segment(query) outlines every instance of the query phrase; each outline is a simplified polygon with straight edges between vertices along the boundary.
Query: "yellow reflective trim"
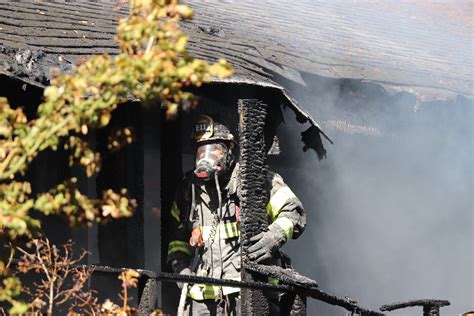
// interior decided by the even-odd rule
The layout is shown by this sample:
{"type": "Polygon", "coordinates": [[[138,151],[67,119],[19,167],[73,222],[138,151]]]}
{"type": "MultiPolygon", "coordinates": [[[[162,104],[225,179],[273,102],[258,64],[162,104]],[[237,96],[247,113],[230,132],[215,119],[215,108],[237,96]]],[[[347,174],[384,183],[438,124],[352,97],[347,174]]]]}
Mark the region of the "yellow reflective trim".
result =
{"type": "Polygon", "coordinates": [[[190,246],[187,242],[179,240],[173,240],[175,241],[171,241],[169,244],[169,246],[182,245],[190,246]]]}
{"type": "Polygon", "coordinates": [[[240,288],[232,287],[228,287],[224,286],[223,288],[222,286],[222,291],[224,295],[228,295],[233,293],[240,292],[240,288]]]}
{"type": "MultiPolygon", "coordinates": [[[[239,223],[235,222],[231,222],[229,223],[223,223],[219,224],[218,229],[217,227],[216,234],[217,234],[219,230],[223,233],[223,238],[228,239],[226,238],[231,238],[238,237],[240,234],[239,223]]],[[[203,239],[206,240],[209,238],[211,231],[212,226],[203,226],[199,228],[201,228],[203,239]]]]}
{"type": "Polygon", "coordinates": [[[224,230],[226,239],[227,238],[231,238],[236,237],[239,235],[239,230],[238,223],[236,222],[233,222],[229,223],[225,223],[220,225],[220,227],[224,230]]]}
{"type": "Polygon", "coordinates": [[[272,219],[273,221],[274,219],[272,215],[272,205],[270,200],[267,204],[266,209],[267,217],[272,219]]]}
{"type": "Polygon", "coordinates": [[[180,251],[185,253],[189,255],[192,255],[192,250],[190,245],[189,244],[189,243],[177,240],[175,241],[171,241],[168,248],[168,255],[172,253],[180,251]]]}
{"type": "Polygon", "coordinates": [[[193,254],[192,253],[189,249],[190,248],[184,247],[179,246],[179,247],[170,248],[168,251],[168,255],[173,253],[176,252],[183,252],[189,255],[193,254]]]}
{"type": "Polygon", "coordinates": [[[189,286],[188,293],[188,297],[197,300],[201,300],[221,298],[223,295],[227,295],[233,293],[239,292],[241,288],[229,287],[223,287],[211,285],[201,284],[194,284],[189,286]]]}
{"type": "Polygon", "coordinates": [[[204,292],[200,285],[196,284],[194,284],[188,289],[188,293],[187,296],[193,299],[198,300],[203,300],[204,298],[204,292]]]}
{"type": "Polygon", "coordinates": [[[173,218],[175,218],[178,223],[180,222],[180,211],[178,207],[177,206],[176,202],[173,202],[171,209],[171,214],[173,218]]]}
{"type": "Polygon", "coordinates": [[[277,192],[271,197],[269,202],[268,202],[266,210],[267,210],[267,214],[273,221],[278,216],[282,208],[285,204],[290,198],[295,198],[296,196],[295,195],[288,186],[284,186],[277,190],[277,192]]]}
{"type": "Polygon", "coordinates": [[[215,299],[220,297],[220,290],[218,286],[209,285],[201,284],[192,284],[188,291],[188,297],[189,297],[196,300],[215,299]]]}
{"type": "Polygon", "coordinates": [[[268,281],[268,283],[272,284],[277,285],[280,283],[279,279],[274,278],[270,278],[269,276],[268,281]]]}
{"type": "Polygon", "coordinates": [[[281,228],[282,228],[285,233],[286,239],[287,241],[290,240],[293,234],[294,226],[293,222],[289,219],[285,217],[279,217],[273,222],[275,223],[281,228]]]}

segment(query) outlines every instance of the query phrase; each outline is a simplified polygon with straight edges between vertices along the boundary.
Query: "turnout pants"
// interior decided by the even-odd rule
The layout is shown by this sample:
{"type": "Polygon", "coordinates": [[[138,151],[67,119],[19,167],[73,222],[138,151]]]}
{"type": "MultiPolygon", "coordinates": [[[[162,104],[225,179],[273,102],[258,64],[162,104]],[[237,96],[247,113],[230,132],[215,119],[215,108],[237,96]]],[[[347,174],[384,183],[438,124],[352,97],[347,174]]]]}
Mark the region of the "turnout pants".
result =
{"type": "MultiPolygon", "coordinates": [[[[188,297],[186,303],[184,311],[184,315],[189,316],[199,316],[203,315],[218,316],[241,316],[240,293],[235,293],[223,297],[224,298],[217,301],[213,300],[194,300],[188,297]]],[[[275,316],[280,315],[280,311],[278,299],[274,300],[269,300],[270,305],[269,306],[270,310],[269,311],[271,316],[275,316]]]]}
{"type": "Polygon", "coordinates": [[[218,316],[240,316],[240,293],[235,293],[233,294],[227,295],[223,298],[219,300],[194,300],[188,297],[187,299],[184,311],[184,315],[189,316],[199,316],[203,315],[218,316]]]}

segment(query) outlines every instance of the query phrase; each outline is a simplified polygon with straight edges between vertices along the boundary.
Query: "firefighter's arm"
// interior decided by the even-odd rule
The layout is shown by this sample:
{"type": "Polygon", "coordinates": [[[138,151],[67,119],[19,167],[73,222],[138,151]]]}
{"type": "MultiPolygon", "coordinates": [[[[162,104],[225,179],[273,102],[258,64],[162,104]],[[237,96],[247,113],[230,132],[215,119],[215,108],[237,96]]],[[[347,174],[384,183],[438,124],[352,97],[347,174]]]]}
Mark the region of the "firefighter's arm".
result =
{"type": "Polygon", "coordinates": [[[270,196],[266,211],[270,222],[269,230],[278,240],[280,247],[284,243],[292,238],[295,239],[299,237],[305,229],[306,221],[306,214],[302,204],[295,194],[292,191],[284,182],[281,176],[275,173],[269,172],[271,184],[270,196]]]}
{"type": "Polygon", "coordinates": [[[173,272],[180,273],[184,269],[189,267],[190,259],[192,255],[192,248],[189,243],[190,232],[188,226],[178,205],[179,203],[173,202],[171,210],[171,220],[170,227],[171,225],[170,239],[167,256],[167,261],[171,266],[173,272]]]}
{"type": "Polygon", "coordinates": [[[258,262],[262,262],[268,259],[287,241],[292,238],[298,238],[304,230],[306,221],[305,212],[301,203],[297,197],[285,183],[279,174],[269,173],[270,195],[269,201],[266,208],[267,214],[270,223],[268,232],[263,232],[249,239],[253,244],[249,249],[249,258],[258,262]]]}

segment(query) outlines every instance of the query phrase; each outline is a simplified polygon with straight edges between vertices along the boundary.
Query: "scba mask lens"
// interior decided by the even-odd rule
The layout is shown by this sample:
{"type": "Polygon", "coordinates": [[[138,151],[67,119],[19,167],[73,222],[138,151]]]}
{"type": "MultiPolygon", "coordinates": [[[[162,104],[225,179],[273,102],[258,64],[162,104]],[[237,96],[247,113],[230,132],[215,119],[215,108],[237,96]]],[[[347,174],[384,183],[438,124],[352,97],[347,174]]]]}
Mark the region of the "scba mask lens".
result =
{"type": "Polygon", "coordinates": [[[219,174],[223,172],[225,168],[225,161],[227,152],[227,148],[224,144],[218,143],[211,143],[199,146],[196,152],[196,168],[194,172],[197,177],[203,180],[208,180],[214,177],[215,173],[219,174]]]}

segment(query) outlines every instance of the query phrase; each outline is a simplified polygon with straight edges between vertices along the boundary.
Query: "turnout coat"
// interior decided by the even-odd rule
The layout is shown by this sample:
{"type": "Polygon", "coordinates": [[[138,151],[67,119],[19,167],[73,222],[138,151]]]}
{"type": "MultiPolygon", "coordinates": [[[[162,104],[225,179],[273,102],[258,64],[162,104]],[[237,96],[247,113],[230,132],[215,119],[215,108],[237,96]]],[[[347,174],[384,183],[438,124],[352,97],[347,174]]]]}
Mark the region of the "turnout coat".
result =
{"type": "MultiPolygon", "coordinates": [[[[172,219],[171,240],[169,244],[167,262],[182,261],[185,266],[194,267],[197,276],[241,280],[241,267],[239,187],[239,166],[237,162],[229,178],[219,180],[219,190],[214,180],[199,182],[192,172],[188,172],[178,189],[171,211],[172,219]],[[204,247],[191,247],[190,240],[193,231],[201,234],[204,247]],[[220,208],[218,196],[220,190],[221,196],[220,208]]],[[[306,217],[304,209],[298,198],[284,182],[280,174],[268,171],[266,184],[268,201],[266,209],[269,229],[276,236],[280,236],[283,243],[292,238],[298,238],[304,230],[306,222],[306,217]]],[[[225,295],[238,292],[239,288],[226,287],[202,284],[191,284],[187,295],[195,300],[218,299],[225,295]]]]}

